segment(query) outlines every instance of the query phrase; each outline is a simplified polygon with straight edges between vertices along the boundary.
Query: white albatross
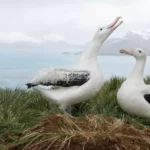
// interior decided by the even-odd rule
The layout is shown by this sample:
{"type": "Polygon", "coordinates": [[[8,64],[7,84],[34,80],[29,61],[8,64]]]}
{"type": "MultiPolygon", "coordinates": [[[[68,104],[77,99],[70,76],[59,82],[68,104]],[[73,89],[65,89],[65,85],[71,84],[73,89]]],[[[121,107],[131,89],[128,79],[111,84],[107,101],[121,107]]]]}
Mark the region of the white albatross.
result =
{"type": "Polygon", "coordinates": [[[143,77],[144,68],[146,61],[146,55],[145,51],[139,48],[137,48],[129,51],[122,49],[119,51],[122,53],[124,53],[135,57],[136,59],[136,63],[133,70],[129,76],[124,83],[123,83],[118,91],[117,95],[117,99],[119,104],[123,110],[127,113],[132,115],[146,118],[150,118],[150,85],[145,84],[143,77]]]}
{"type": "Polygon", "coordinates": [[[75,66],[68,68],[70,67],[62,68],[54,68],[44,69],[39,72],[31,82],[32,83],[27,83],[28,88],[32,87],[39,92],[42,96],[46,98],[47,101],[52,102],[58,105],[60,109],[64,111],[65,114],[69,115],[66,111],[67,108],[74,104],[89,100],[97,94],[101,88],[103,84],[103,76],[101,71],[98,66],[97,59],[97,55],[98,57],[99,50],[103,43],[109,36],[123,21],[119,21],[121,17],[117,17],[113,23],[105,27],[99,28],[94,37],[87,50],[83,52],[79,61],[75,66]],[[37,87],[38,85],[44,85],[59,86],[59,88],[52,89],[45,89],[37,87]]]}

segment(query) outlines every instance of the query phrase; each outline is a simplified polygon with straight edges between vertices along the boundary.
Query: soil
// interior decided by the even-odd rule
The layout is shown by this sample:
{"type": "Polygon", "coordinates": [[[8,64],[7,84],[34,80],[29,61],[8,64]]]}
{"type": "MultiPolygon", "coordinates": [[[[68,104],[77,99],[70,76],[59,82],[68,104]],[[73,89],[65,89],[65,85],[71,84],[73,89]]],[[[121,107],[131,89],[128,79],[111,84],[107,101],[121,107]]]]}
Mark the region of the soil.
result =
{"type": "Polygon", "coordinates": [[[150,150],[150,129],[145,129],[141,130],[136,128],[132,125],[116,118],[100,115],[89,115],[88,117],[72,118],[68,117],[64,115],[54,115],[56,116],[51,116],[42,121],[37,125],[32,128],[26,130],[22,132],[14,133],[10,133],[9,135],[12,139],[8,138],[8,135],[5,135],[7,140],[4,142],[6,147],[10,150],[68,150],[150,150]],[[15,137],[15,141],[11,140],[15,137]]]}

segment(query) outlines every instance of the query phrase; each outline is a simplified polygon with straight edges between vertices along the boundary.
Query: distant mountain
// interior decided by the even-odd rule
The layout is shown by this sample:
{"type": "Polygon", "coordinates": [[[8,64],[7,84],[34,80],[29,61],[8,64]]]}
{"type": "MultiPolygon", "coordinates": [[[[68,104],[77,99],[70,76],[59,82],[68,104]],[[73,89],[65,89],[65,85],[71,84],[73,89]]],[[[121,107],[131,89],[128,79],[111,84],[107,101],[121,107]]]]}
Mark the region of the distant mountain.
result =
{"type": "MultiPolygon", "coordinates": [[[[35,51],[39,51],[43,50],[47,51],[54,50],[59,50],[60,52],[61,53],[65,55],[79,55],[81,54],[83,50],[87,48],[89,43],[88,43],[81,45],[72,45],[68,43],[66,42],[68,41],[61,39],[63,38],[55,35],[51,36],[50,35],[45,37],[43,38],[45,39],[37,39],[32,37],[26,36],[28,35],[23,35],[19,33],[15,33],[8,41],[2,40],[2,38],[0,35],[0,50],[9,50],[16,50],[23,51],[21,50],[27,51],[31,51],[29,52],[35,51]],[[19,37],[23,39],[14,39],[19,36],[19,37]],[[51,40],[55,37],[56,40],[51,40]]],[[[113,38],[106,40],[101,49],[100,52],[101,55],[119,55],[119,50],[122,48],[129,49],[134,48],[138,48],[136,47],[142,48],[146,51],[149,56],[150,54],[150,31],[128,31],[126,35],[124,37],[120,38],[113,38]]],[[[8,37],[12,35],[11,33],[8,37]]]]}
{"type": "Polygon", "coordinates": [[[4,32],[0,32],[0,50],[32,50],[37,49],[41,50],[46,49],[69,49],[79,46],[74,45],[68,44],[64,37],[56,34],[47,34],[43,36],[36,38],[38,37],[34,37],[21,32],[9,32],[11,33],[4,32]]]}
{"type": "Polygon", "coordinates": [[[72,45],[64,41],[53,42],[49,41],[47,42],[39,43],[23,42],[6,43],[0,43],[0,50],[7,50],[5,49],[10,50],[37,50],[50,49],[48,50],[53,49],[63,49],[61,50],[69,49],[69,50],[73,48],[77,48],[80,46],[76,45],[72,45]]]}
{"type": "Polygon", "coordinates": [[[150,54],[150,31],[138,31],[140,32],[134,31],[128,31],[126,35],[124,37],[115,39],[111,39],[107,41],[106,42],[102,47],[101,52],[100,50],[100,54],[103,54],[108,55],[106,54],[113,55],[118,55],[119,53],[119,49],[123,48],[125,49],[140,48],[144,49],[147,53],[149,56],[150,54]]]}
{"type": "MultiPolygon", "coordinates": [[[[119,51],[121,48],[128,49],[128,50],[134,48],[140,48],[144,49],[147,53],[147,55],[150,55],[150,31],[128,31],[126,35],[124,37],[120,38],[113,38],[106,41],[103,45],[100,51],[100,54],[103,55],[120,55],[119,52],[119,51]]],[[[80,51],[79,55],[81,53],[80,51]]],[[[75,56],[77,54],[76,52],[75,56]]]]}

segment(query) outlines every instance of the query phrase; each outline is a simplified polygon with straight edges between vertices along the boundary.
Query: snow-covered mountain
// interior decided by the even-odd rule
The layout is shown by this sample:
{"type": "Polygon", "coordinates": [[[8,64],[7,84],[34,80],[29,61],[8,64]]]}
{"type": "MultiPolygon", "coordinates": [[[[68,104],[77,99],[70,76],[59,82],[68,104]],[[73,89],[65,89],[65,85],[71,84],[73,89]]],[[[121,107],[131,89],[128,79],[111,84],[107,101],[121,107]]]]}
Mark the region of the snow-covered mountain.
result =
{"type": "Polygon", "coordinates": [[[37,37],[31,36],[27,34],[20,32],[0,32],[0,51],[10,50],[13,51],[20,50],[20,51],[24,50],[29,51],[39,50],[40,51],[45,50],[60,49],[60,51],[64,51],[65,50],[75,48],[79,46],[77,45],[72,45],[68,43],[64,37],[56,34],[47,34],[40,37],[37,37]]]}
{"type": "Polygon", "coordinates": [[[125,36],[121,38],[111,39],[107,41],[106,42],[102,47],[101,52],[100,50],[100,54],[104,54],[115,55],[119,54],[119,49],[123,48],[125,49],[140,48],[144,49],[147,53],[149,56],[150,54],[150,31],[138,31],[140,32],[134,31],[128,31],[126,35],[125,36]]]}

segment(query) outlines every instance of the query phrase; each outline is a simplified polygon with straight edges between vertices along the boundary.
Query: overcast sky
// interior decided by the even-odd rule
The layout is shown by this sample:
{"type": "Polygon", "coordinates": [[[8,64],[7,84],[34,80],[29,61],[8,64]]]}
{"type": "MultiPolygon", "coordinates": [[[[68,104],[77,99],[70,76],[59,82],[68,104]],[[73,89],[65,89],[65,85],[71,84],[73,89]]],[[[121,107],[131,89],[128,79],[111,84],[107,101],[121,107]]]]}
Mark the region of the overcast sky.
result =
{"type": "Polygon", "coordinates": [[[53,40],[65,40],[70,43],[82,44],[92,39],[92,37],[96,30],[100,27],[106,25],[110,23],[118,16],[122,16],[124,22],[110,37],[120,37],[126,34],[127,30],[150,30],[150,0],[0,0],[0,41],[3,42],[29,41],[39,43],[44,41],[53,40]]]}

